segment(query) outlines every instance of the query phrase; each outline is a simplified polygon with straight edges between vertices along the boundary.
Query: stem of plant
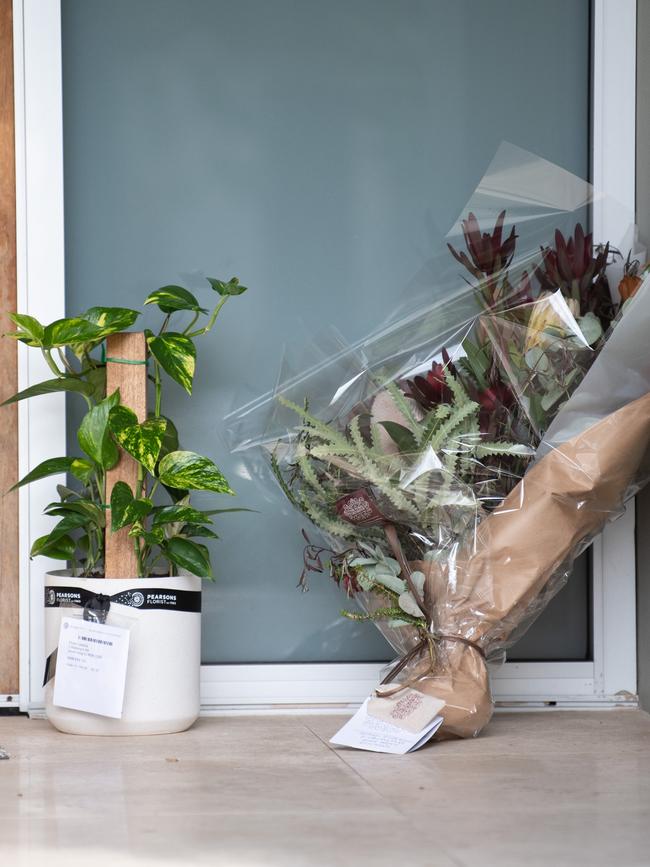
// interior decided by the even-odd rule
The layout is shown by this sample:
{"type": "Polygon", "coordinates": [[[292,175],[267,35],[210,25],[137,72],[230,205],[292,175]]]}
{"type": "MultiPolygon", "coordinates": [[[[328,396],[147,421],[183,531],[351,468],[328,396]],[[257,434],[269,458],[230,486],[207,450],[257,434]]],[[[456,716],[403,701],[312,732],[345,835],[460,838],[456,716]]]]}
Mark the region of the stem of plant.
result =
{"type": "Polygon", "coordinates": [[[214,325],[220,311],[228,299],[229,295],[225,295],[220,300],[213,311],[206,325],[202,328],[192,332],[187,333],[187,336],[191,338],[208,333],[214,325]]]}
{"type": "Polygon", "coordinates": [[[44,358],[50,369],[55,375],[58,378],[63,378],[64,376],[63,372],[59,369],[54,360],[49,350],[42,349],[41,351],[44,358]]]}
{"type": "Polygon", "coordinates": [[[162,392],[161,375],[159,362],[155,361],[154,363],[155,401],[154,415],[156,418],[160,417],[161,412],[162,392]]]}

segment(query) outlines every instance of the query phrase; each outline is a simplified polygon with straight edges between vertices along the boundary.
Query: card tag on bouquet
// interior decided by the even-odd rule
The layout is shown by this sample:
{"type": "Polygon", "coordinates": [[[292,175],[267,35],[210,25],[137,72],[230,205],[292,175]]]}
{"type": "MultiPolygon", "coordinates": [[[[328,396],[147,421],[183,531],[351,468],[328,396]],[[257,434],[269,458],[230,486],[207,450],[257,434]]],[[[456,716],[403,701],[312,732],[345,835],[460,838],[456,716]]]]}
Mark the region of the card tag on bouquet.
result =
{"type": "Polygon", "coordinates": [[[130,631],[126,628],[92,622],[72,617],[64,617],[61,623],[54,683],[53,705],[114,718],[122,718],[130,631]]]}
{"type": "Polygon", "coordinates": [[[414,734],[423,731],[440,712],[445,705],[445,701],[428,695],[416,690],[407,688],[392,696],[386,697],[382,696],[372,697],[368,700],[367,711],[369,715],[385,721],[414,734]]]}
{"type": "Polygon", "coordinates": [[[405,754],[419,748],[429,741],[440,727],[443,721],[442,716],[434,716],[423,729],[414,733],[369,713],[368,706],[371,699],[366,699],[357,713],[331,738],[330,743],[370,751],[395,754],[405,754]]]}

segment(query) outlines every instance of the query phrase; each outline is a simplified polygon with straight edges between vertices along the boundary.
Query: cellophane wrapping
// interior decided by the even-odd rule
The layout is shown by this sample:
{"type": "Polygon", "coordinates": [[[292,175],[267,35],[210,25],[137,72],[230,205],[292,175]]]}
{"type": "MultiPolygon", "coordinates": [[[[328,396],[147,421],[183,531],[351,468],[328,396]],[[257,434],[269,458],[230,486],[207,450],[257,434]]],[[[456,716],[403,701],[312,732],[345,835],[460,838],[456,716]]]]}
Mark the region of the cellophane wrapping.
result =
{"type": "Polygon", "coordinates": [[[328,570],[350,599],[348,617],[373,621],[399,656],[386,673],[385,694],[409,686],[444,700],[442,736],[476,736],[489,720],[493,710],[487,662],[500,659],[568,580],[574,561],[647,479],[650,436],[650,360],[647,352],[650,288],[641,260],[620,252],[633,235],[596,243],[588,229],[593,208],[619,207],[599,200],[587,182],[519,148],[503,144],[448,237],[449,257],[434,273],[430,297],[402,298],[395,315],[363,340],[349,346],[339,335],[317,336],[285,358],[276,389],[229,416],[232,444],[253,465],[263,454],[285,495],[316,529],[306,530],[304,582],[309,570],[328,570]]]}

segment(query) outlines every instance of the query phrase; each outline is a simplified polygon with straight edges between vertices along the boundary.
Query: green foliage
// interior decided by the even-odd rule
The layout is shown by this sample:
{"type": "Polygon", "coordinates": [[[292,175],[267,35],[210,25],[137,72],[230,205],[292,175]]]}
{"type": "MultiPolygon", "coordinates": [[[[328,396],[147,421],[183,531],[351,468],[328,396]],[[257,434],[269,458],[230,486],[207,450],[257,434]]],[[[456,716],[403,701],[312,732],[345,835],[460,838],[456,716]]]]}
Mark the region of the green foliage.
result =
{"type": "Polygon", "coordinates": [[[111,494],[110,510],[111,514],[111,531],[114,532],[126,526],[141,522],[153,511],[153,502],[145,497],[135,498],[128,484],[119,480],[113,487],[111,494]]]}
{"type": "Polygon", "coordinates": [[[158,473],[159,480],[170,488],[209,491],[217,493],[234,494],[223,474],[209,458],[201,456],[193,452],[179,450],[167,454],[160,462],[158,473]]]}
{"type": "Polygon", "coordinates": [[[77,433],[78,442],[84,452],[98,465],[104,470],[110,469],[118,462],[119,452],[115,441],[111,438],[109,428],[109,413],[119,404],[120,396],[118,391],[98,403],[89,410],[82,420],[77,433]]]}
{"type": "Polygon", "coordinates": [[[26,314],[11,314],[15,330],[5,335],[41,352],[53,377],[7,398],[6,404],[59,392],[80,396],[87,408],[76,435],[83,455],[52,458],[42,462],[14,485],[12,489],[64,472],[71,478],[69,484],[56,486],[60,499],[47,505],[45,513],[58,521],[50,532],[32,543],[31,557],[42,555],[70,562],[83,575],[101,575],[104,566],[105,534],[127,528],[137,554],[139,575],[148,576],[166,562],[172,575],[176,568],[187,569],[197,576],[212,578],[209,550],[194,538],[215,539],[219,537],[210,527],[214,515],[246,509],[199,509],[189,504],[189,491],[206,491],[219,494],[234,494],[224,476],[211,459],[180,448],[178,431],[172,420],[162,413],[163,380],[166,374],[191,394],[196,362],[195,337],[210,333],[227,298],[242,294],[246,289],[235,277],[226,282],[210,278],[209,285],[220,295],[211,312],[201,306],[193,293],[181,286],[167,285],[149,294],[144,304],[157,306],[164,316],[159,332],[146,332],[149,360],[149,380],[153,383],[154,407],[146,421],[140,423],[134,411],[121,403],[119,392],[106,396],[106,366],[103,342],[108,335],[131,328],[140,312],[122,307],[94,307],[79,316],[61,319],[45,324],[26,314]],[[136,460],[139,470],[135,491],[125,481],[114,484],[107,504],[106,472],[118,462],[121,449],[136,460]],[[161,504],[155,493],[167,495],[171,503],[161,504]],[[173,331],[169,327],[172,317],[177,327],[173,331]]]}
{"type": "Polygon", "coordinates": [[[161,450],[167,423],[163,418],[149,418],[142,423],[138,422],[136,414],[128,408],[120,405],[111,409],[108,422],[110,430],[118,444],[131,456],[153,474],[161,450]]]}
{"type": "Polygon", "coordinates": [[[207,278],[212,288],[222,296],[237,296],[247,291],[247,287],[241,285],[236,277],[232,277],[230,281],[225,282],[212,278],[207,278]]]}
{"type": "Polygon", "coordinates": [[[74,392],[85,395],[89,397],[94,394],[95,388],[92,383],[84,380],[70,379],[51,379],[35,385],[15,394],[6,400],[1,405],[3,406],[36,396],[61,392],[61,391],[74,392]]]}
{"type": "Polygon", "coordinates": [[[190,292],[184,288],[176,285],[168,285],[152,292],[146,299],[144,305],[156,304],[162,312],[169,314],[179,311],[190,311],[194,312],[207,313],[205,309],[200,306],[195,296],[190,292]]]}
{"type": "Polygon", "coordinates": [[[158,336],[148,336],[149,350],[168,375],[177,382],[191,395],[192,389],[192,384],[195,371],[196,351],[193,341],[183,334],[169,332],[158,336]]]}

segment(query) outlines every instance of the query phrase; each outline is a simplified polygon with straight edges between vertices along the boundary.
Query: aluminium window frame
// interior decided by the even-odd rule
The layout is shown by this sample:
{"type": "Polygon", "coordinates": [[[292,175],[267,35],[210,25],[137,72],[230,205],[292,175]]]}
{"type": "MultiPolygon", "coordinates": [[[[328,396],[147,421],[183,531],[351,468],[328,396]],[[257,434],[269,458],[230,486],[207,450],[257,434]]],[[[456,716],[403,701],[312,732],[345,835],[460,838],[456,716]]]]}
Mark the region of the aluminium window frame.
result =
{"type": "MultiPolygon", "coordinates": [[[[14,0],[18,288],[19,310],[50,321],[65,315],[63,184],[63,145],[60,0],[14,0]]],[[[592,559],[594,660],[590,662],[509,662],[493,672],[493,688],[496,702],[511,706],[571,707],[636,706],[636,625],[634,505],[594,542],[592,559]]],[[[595,188],[616,198],[634,212],[635,149],[636,0],[594,0],[592,7],[592,164],[595,188]]],[[[357,706],[376,684],[380,664],[277,664],[257,665],[203,665],[201,673],[202,713],[325,712],[357,706]]],[[[43,712],[43,580],[45,572],[60,563],[29,559],[30,540],[48,531],[48,522],[41,510],[51,497],[52,477],[20,490],[20,695],[0,697],[0,705],[15,706],[36,716],[43,712]]],[[[19,404],[20,475],[54,453],[65,454],[65,396],[52,395],[19,404]]],[[[21,346],[19,356],[19,387],[23,389],[49,375],[44,364],[21,346]]],[[[592,217],[596,239],[621,234],[608,213],[596,203],[592,217]]]]}

